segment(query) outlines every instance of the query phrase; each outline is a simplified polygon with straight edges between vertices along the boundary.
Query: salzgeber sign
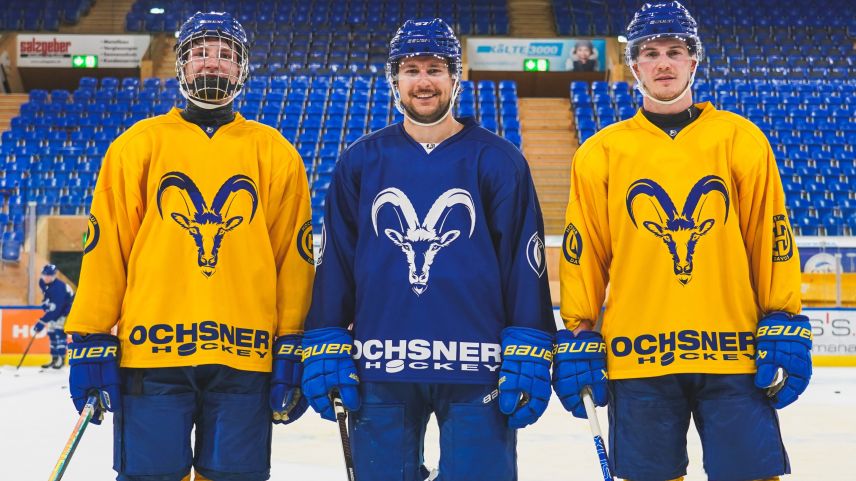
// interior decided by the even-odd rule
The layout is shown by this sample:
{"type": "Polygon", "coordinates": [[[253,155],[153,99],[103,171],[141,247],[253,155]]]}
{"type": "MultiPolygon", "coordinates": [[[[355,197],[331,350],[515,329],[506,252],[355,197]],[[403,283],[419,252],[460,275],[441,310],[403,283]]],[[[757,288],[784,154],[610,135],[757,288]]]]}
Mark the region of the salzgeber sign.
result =
{"type": "Polygon", "coordinates": [[[146,35],[63,35],[41,34],[18,34],[17,39],[17,66],[25,67],[72,68],[72,57],[76,55],[93,55],[98,57],[98,68],[134,68],[138,66],[150,43],[150,36],[146,35]]]}

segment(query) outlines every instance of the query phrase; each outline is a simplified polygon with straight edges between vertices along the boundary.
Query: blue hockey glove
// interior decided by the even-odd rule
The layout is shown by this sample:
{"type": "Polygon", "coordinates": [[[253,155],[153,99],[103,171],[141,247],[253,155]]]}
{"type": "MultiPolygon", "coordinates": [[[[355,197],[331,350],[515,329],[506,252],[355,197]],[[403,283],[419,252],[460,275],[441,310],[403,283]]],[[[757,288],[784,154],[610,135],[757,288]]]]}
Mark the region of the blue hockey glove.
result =
{"type": "Polygon", "coordinates": [[[306,410],[308,406],[308,402],[301,392],[300,385],[303,369],[301,360],[302,350],[301,346],[302,336],[298,335],[286,335],[278,338],[274,344],[270,403],[273,414],[273,423],[288,424],[298,419],[306,410]]]}
{"type": "Polygon", "coordinates": [[[758,388],[769,389],[773,406],[777,409],[785,407],[795,401],[807,388],[812,372],[811,350],[812,346],[812,332],[808,317],[801,315],[790,316],[784,312],[775,312],[766,316],[759,322],[756,338],[757,347],[756,360],[757,372],[755,378],[755,384],[758,388]],[[783,369],[786,376],[782,384],[773,386],[779,368],[783,369]]]}
{"type": "Polygon", "coordinates": [[[345,328],[324,328],[307,331],[304,335],[303,344],[303,370],[302,384],[303,394],[313,408],[323,418],[332,421],[336,420],[330,397],[334,390],[339,394],[346,409],[354,412],[360,408],[361,403],[357,387],[359,380],[352,357],[353,341],[351,334],[345,328]]]}
{"type": "Polygon", "coordinates": [[[34,324],[33,328],[33,332],[37,334],[38,333],[40,332],[45,328],[46,324],[44,321],[40,320],[34,324]]]}
{"type": "Polygon", "coordinates": [[[92,334],[87,336],[74,335],[72,343],[68,345],[70,370],[69,381],[69,386],[72,399],[77,410],[81,412],[85,405],[89,394],[94,393],[98,395],[99,400],[91,422],[99,425],[104,411],[115,412],[121,409],[121,399],[119,385],[119,341],[115,336],[107,334],[92,334]]]}
{"type": "Polygon", "coordinates": [[[552,336],[540,330],[520,327],[508,327],[502,331],[502,362],[499,383],[499,405],[501,412],[509,416],[508,425],[515,430],[534,423],[545,411],[551,394],[550,387],[550,366],[552,358],[553,342],[552,336]]]}
{"type": "Polygon", "coordinates": [[[558,331],[556,338],[555,366],[553,372],[553,388],[560,399],[565,409],[571,412],[575,418],[587,419],[587,417],[580,393],[586,387],[590,388],[595,406],[605,406],[608,400],[607,393],[606,348],[603,338],[599,333],[592,331],[582,331],[575,335],[570,331],[565,329],[558,331]]]}

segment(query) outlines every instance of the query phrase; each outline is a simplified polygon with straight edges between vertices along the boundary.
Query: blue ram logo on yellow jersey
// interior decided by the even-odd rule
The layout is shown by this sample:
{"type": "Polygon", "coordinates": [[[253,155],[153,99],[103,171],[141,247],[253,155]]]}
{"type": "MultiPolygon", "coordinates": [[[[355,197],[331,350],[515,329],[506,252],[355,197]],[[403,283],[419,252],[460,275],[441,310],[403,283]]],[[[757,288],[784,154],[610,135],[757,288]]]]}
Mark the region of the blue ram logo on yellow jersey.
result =
{"type": "Polygon", "coordinates": [[[198,264],[204,276],[209,277],[214,273],[218,258],[218,252],[224,235],[239,226],[243,220],[242,216],[227,217],[235,193],[246,191],[252,197],[252,209],[249,222],[252,222],[258,203],[257,189],[252,179],[244,175],[235,175],[226,180],[214,197],[211,207],[209,207],[198,188],[188,175],[175,171],[164,174],[160,181],[157,193],[157,205],[162,219],[163,215],[161,203],[162,196],[169,187],[177,187],[184,196],[188,215],[177,212],[170,213],[173,220],[190,234],[194,241],[198,251],[198,264]]]}
{"type": "Polygon", "coordinates": [[[652,203],[658,212],[660,222],[649,220],[644,221],[643,226],[666,244],[673,261],[673,269],[678,281],[685,286],[691,279],[693,271],[693,256],[698,239],[708,233],[715,223],[714,219],[701,220],[702,199],[711,192],[717,192],[722,195],[725,203],[725,216],[724,223],[728,221],[729,195],[724,181],[718,176],[710,175],[702,178],[690,189],[680,214],[669,195],[661,186],[651,179],[639,179],[631,185],[626,196],[626,207],[634,226],[638,227],[633,211],[633,202],[638,195],[646,195],[657,201],[652,203]]]}

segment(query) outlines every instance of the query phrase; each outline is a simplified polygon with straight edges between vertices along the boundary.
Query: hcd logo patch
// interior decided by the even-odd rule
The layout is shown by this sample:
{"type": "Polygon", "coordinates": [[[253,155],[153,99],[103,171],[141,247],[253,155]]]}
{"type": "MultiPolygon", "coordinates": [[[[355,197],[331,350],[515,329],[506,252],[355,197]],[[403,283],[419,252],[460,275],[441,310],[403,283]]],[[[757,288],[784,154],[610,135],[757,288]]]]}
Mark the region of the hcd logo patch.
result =
{"type": "Polygon", "coordinates": [[[527,261],[532,269],[540,279],[546,268],[546,264],[545,245],[537,232],[532,235],[527,243],[526,250],[527,261]]]}
{"type": "Polygon", "coordinates": [[[789,260],[793,254],[793,237],[784,214],[780,214],[773,217],[773,262],[783,262],[789,260]]]}
{"type": "Polygon", "coordinates": [[[311,221],[308,221],[303,224],[298,233],[297,244],[298,252],[305,261],[314,266],[313,247],[313,235],[311,227],[311,221]]]}
{"type": "Polygon", "coordinates": [[[563,240],[563,253],[566,260],[568,262],[575,265],[579,265],[583,249],[583,244],[580,233],[572,223],[569,223],[565,230],[563,240]]]}
{"type": "Polygon", "coordinates": [[[83,242],[83,253],[84,255],[93,250],[96,246],[100,237],[100,227],[98,221],[94,215],[90,213],[87,225],[87,231],[84,235],[83,242]]]}

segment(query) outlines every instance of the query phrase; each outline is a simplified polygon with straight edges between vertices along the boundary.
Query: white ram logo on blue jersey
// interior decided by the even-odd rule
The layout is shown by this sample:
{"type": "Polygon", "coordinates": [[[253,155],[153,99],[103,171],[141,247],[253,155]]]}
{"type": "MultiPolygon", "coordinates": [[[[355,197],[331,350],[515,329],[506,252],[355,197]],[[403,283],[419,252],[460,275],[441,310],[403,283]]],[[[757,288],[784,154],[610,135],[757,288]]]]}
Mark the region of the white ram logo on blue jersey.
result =
{"type": "Polygon", "coordinates": [[[407,195],[397,188],[391,187],[380,192],[375,198],[372,205],[372,220],[375,233],[378,236],[377,214],[384,205],[390,204],[395,207],[401,231],[389,228],[383,230],[385,235],[404,252],[409,268],[409,282],[414,293],[421,295],[427,288],[430,267],[440,249],[449,245],[460,236],[460,230],[449,230],[444,232],[444,222],[454,206],[461,205],[467,209],[470,219],[469,238],[473,234],[476,221],[475,209],[472,197],[468,191],[458,188],[450,189],[439,195],[421,223],[407,195]]]}

